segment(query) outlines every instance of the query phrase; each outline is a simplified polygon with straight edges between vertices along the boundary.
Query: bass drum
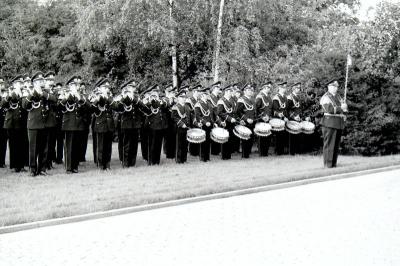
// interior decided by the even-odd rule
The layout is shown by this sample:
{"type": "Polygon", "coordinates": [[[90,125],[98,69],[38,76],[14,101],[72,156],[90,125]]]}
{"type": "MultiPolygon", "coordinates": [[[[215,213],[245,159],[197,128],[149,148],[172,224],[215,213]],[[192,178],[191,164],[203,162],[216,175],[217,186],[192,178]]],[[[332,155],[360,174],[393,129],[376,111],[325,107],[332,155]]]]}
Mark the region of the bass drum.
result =
{"type": "Polygon", "coordinates": [[[197,128],[192,128],[187,131],[187,141],[191,143],[198,144],[204,142],[206,139],[206,133],[204,130],[197,128]]]}
{"type": "Polygon", "coordinates": [[[222,144],[227,142],[229,138],[229,131],[223,128],[213,128],[211,131],[210,136],[211,138],[214,142],[222,144]]]}
{"type": "Polygon", "coordinates": [[[245,126],[241,125],[236,125],[233,131],[233,132],[237,137],[241,139],[246,140],[250,139],[252,132],[250,129],[245,126]]]}

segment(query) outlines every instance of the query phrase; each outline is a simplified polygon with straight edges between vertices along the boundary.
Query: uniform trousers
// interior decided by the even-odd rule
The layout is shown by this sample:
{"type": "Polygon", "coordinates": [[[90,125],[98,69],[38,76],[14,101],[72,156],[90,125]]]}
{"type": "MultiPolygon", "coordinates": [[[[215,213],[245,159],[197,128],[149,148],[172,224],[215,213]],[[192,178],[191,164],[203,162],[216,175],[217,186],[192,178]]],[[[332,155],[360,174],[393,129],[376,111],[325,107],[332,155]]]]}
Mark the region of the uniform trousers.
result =
{"type": "Polygon", "coordinates": [[[329,168],[336,167],[337,163],[338,154],[340,143],[342,132],[342,130],[338,129],[330,128],[326,127],[322,127],[323,139],[324,143],[323,144],[323,156],[324,166],[329,168]]]}
{"type": "Polygon", "coordinates": [[[47,168],[51,168],[52,166],[52,162],[56,160],[56,137],[57,131],[56,127],[49,127],[51,128],[46,128],[47,132],[47,141],[46,146],[47,144],[46,162],[46,166],[47,168]]]}
{"type": "Polygon", "coordinates": [[[139,134],[139,129],[121,129],[122,149],[122,159],[123,167],[128,167],[135,166],[136,162],[138,146],[139,134]]]}
{"type": "Polygon", "coordinates": [[[88,141],[89,134],[89,130],[87,127],[87,129],[80,131],[78,131],[80,136],[81,143],[79,157],[79,162],[85,162],[86,160],[86,156],[88,141]]]}
{"type": "Polygon", "coordinates": [[[112,151],[113,133],[114,132],[106,132],[102,133],[96,133],[97,153],[97,164],[99,168],[103,170],[111,168],[110,167],[111,155],[112,151]]]}
{"type": "Polygon", "coordinates": [[[229,137],[228,141],[222,144],[220,144],[221,148],[221,156],[222,160],[226,160],[231,159],[231,156],[234,151],[235,140],[232,128],[226,128],[229,132],[229,137]]]}
{"type": "Polygon", "coordinates": [[[203,127],[203,129],[206,133],[206,140],[200,144],[200,161],[206,162],[210,160],[210,156],[211,140],[210,136],[211,130],[211,128],[207,127],[203,127]]]}
{"type": "Polygon", "coordinates": [[[149,129],[148,148],[148,165],[155,165],[160,163],[161,152],[162,146],[163,141],[164,129],[149,129]]]}
{"type": "Polygon", "coordinates": [[[262,157],[268,156],[268,153],[271,141],[271,136],[263,137],[265,136],[259,136],[257,141],[259,154],[262,157]]]}
{"type": "Polygon", "coordinates": [[[65,167],[67,171],[69,171],[78,170],[80,149],[81,149],[80,131],[65,131],[64,135],[64,153],[65,151],[64,159],[65,167]]]}
{"type": "Polygon", "coordinates": [[[200,144],[193,143],[189,143],[189,151],[190,155],[195,156],[199,156],[200,152],[200,144]]]}
{"type": "Polygon", "coordinates": [[[288,138],[289,154],[291,155],[300,154],[300,146],[303,133],[296,134],[288,133],[288,138]]]}
{"type": "Polygon", "coordinates": [[[24,143],[24,137],[26,134],[26,128],[22,129],[9,129],[7,130],[9,142],[9,151],[10,169],[14,169],[18,170],[23,169],[26,161],[26,153],[23,152],[26,148],[26,143],[24,143]]]}
{"type": "Polygon", "coordinates": [[[61,164],[63,159],[64,138],[64,133],[62,130],[60,125],[58,125],[56,129],[56,163],[61,164]]]}
{"type": "Polygon", "coordinates": [[[248,140],[242,139],[242,158],[249,158],[251,153],[251,151],[253,144],[253,135],[250,135],[250,138],[248,140]]]}
{"type": "Polygon", "coordinates": [[[166,158],[171,159],[175,158],[176,148],[176,128],[173,126],[169,125],[169,126],[165,131],[164,148],[164,152],[166,156],[166,158]]]}
{"type": "Polygon", "coordinates": [[[39,174],[45,171],[46,161],[46,157],[47,129],[28,129],[29,149],[29,165],[31,173],[35,174],[39,174]]]}
{"type": "Polygon", "coordinates": [[[176,152],[175,159],[176,163],[185,163],[187,160],[188,140],[187,142],[187,128],[177,128],[176,133],[176,152]]]}
{"type": "Polygon", "coordinates": [[[217,143],[213,141],[211,141],[211,154],[214,155],[219,155],[221,152],[221,144],[217,143]]]}
{"type": "Polygon", "coordinates": [[[147,161],[148,161],[148,157],[149,141],[149,128],[145,126],[143,126],[140,130],[140,139],[142,158],[147,161]]]}
{"type": "Polygon", "coordinates": [[[287,131],[283,130],[285,131],[279,131],[275,132],[276,141],[275,146],[275,151],[277,155],[282,155],[285,153],[285,149],[287,146],[288,139],[288,135],[287,131]]]}
{"type": "Polygon", "coordinates": [[[0,167],[4,167],[5,165],[5,161],[7,145],[7,130],[2,128],[0,128],[0,167]]]}

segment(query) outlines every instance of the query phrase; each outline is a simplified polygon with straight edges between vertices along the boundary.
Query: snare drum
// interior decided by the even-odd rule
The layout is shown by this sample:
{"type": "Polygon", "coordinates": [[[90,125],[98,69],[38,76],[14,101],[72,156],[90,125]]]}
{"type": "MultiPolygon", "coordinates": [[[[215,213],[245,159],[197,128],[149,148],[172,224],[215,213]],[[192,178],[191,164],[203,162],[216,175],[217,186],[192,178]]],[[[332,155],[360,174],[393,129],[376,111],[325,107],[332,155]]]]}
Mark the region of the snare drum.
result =
{"type": "Polygon", "coordinates": [[[233,132],[237,137],[241,139],[246,140],[250,139],[252,132],[250,129],[245,126],[241,125],[236,125],[233,131],[233,132]]]}
{"type": "Polygon", "coordinates": [[[286,124],[286,131],[292,134],[297,134],[301,133],[301,127],[299,122],[293,121],[288,121],[286,124]]]}
{"type": "Polygon", "coordinates": [[[214,142],[222,144],[227,142],[229,138],[229,131],[223,128],[213,128],[211,131],[210,136],[211,138],[214,142]]]}
{"type": "Polygon", "coordinates": [[[271,130],[274,131],[283,131],[285,128],[285,121],[277,118],[274,118],[270,119],[269,123],[271,126],[271,130]]]}
{"type": "Polygon", "coordinates": [[[302,132],[306,134],[313,134],[315,130],[315,124],[311,122],[307,121],[302,121],[300,124],[302,132]]]}
{"type": "Polygon", "coordinates": [[[187,141],[191,143],[198,144],[204,142],[206,139],[206,132],[203,130],[199,128],[192,128],[187,131],[187,141]]]}
{"type": "Polygon", "coordinates": [[[254,133],[258,136],[262,137],[266,137],[270,135],[271,135],[271,128],[272,128],[270,124],[263,122],[257,122],[254,129],[254,133]]]}

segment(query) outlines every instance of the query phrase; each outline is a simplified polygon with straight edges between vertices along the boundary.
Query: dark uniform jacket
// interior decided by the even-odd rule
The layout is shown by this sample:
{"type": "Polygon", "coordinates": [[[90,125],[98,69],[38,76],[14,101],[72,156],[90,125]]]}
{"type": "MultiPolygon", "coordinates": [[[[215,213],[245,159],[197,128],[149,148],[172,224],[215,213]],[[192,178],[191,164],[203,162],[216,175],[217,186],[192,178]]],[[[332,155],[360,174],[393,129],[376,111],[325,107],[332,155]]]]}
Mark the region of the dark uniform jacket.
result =
{"type": "Polygon", "coordinates": [[[224,97],[223,97],[218,101],[217,108],[217,113],[219,124],[222,128],[223,127],[231,126],[233,122],[233,119],[235,119],[235,106],[232,98],[229,100],[224,97]]]}
{"type": "Polygon", "coordinates": [[[62,100],[59,105],[62,113],[62,124],[61,129],[64,131],[83,131],[86,127],[85,123],[87,123],[86,119],[88,119],[86,114],[90,113],[89,103],[84,98],[80,101],[74,98],[70,103],[73,102],[71,107],[68,103],[67,105],[67,100],[62,100]]]}
{"type": "Polygon", "coordinates": [[[119,125],[120,129],[138,129],[142,127],[143,119],[143,114],[141,110],[142,106],[140,105],[142,105],[138,98],[136,97],[131,101],[127,101],[123,103],[122,101],[118,101],[113,103],[112,106],[113,110],[114,110],[119,113],[119,117],[120,121],[119,125]]]}
{"type": "Polygon", "coordinates": [[[26,123],[27,115],[26,111],[22,107],[22,99],[20,98],[12,104],[10,104],[11,102],[11,97],[7,97],[7,98],[2,100],[0,104],[0,128],[9,129],[22,129],[26,128],[26,123]]]}
{"type": "Polygon", "coordinates": [[[114,132],[114,125],[115,127],[111,105],[110,107],[111,102],[110,99],[106,99],[104,98],[100,100],[105,102],[100,105],[105,107],[104,108],[106,109],[102,110],[98,107],[100,103],[96,101],[92,104],[92,109],[94,116],[93,118],[94,128],[93,127],[94,132],[99,133],[114,132]]]}
{"type": "Polygon", "coordinates": [[[241,120],[245,122],[246,126],[253,126],[255,122],[256,116],[255,104],[253,100],[243,96],[238,99],[236,109],[236,115],[238,118],[240,122],[241,120]],[[252,119],[253,121],[252,123],[248,123],[246,119],[252,119]]]}
{"type": "Polygon", "coordinates": [[[53,94],[48,94],[48,98],[44,99],[43,103],[46,110],[46,116],[45,127],[48,128],[56,127],[57,125],[57,99],[55,95],[53,94]]]}
{"type": "Polygon", "coordinates": [[[266,122],[272,117],[272,104],[273,106],[272,98],[268,95],[267,95],[262,92],[261,92],[257,95],[256,100],[256,116],[258,121],[266,122]],[[264,121],[263,117],[264,118],[269,118],[264,121]]]}
{"type": "Polygon", "coordinates": [[[24,98],[22,102],[23,108],[27,110],[28,111],[27,128],[30,129],[44,129],[45,127],[46,122],[48,114],[48,111],[45,105],[45,101],[49,100],[52,97],[45,92],[41,96],[35,95],[36,96],[29,95],[28,97],[24,98]]]}
{"type": "Polygon", "coordinates": [[[321,104],[324,115],[320,123],[322,126],[337,129],[344,129],[345,123],[345,116],[343,111],[341,108],[341,99],[339,95],[335,95],[335,96],[328,92],[327,92],[321,97],[320,104],[321,104]]]}
{"type": "Polygon", "coordinates": [[[272,112],[273,117],[283,119],[284,117],[288,118],[288,101],[287,97],[283,96],[279,94],[277,94],[273,97],[272,112]],[[283,118],[282,116],[283,114],[283,118]]]}
{"type": "Polygon", "coordinates": [[[303,111],[304,105],[303,107],[304,102],[304,98],[303,100],[299,95],[296,95],[292,93],[287,97],[288,101],[288,108],[289,118],[294,121],[297,116],[301,119],[303,115],[303,111]]]}
{"type": "Polygon", "coordinates": [[[208,102],[206,102],[200,101],[196,103],[194,111],[195,116],[194,121],[194,125],[198,127],[200,127],[200,122],[202,125],[202,127],[206,127],[206,122],[210,122],[211,125],[208,127],[212,127],[214,122],[216,121],[214,115],[213,106],[208,102]]]}
{"type": "Polygon", "coordinates": [[[167,103],[165,99],[161,100],[156,100],[154,99],[150,101],[145,105],[143,110],[146,116],[146,120],[145,122],[148,126],[150,129],[157,130],[161,130],[167,128],[168,125],[165,113],[169,112],[167,108],[167,103]]]}
{"type": "Polygon", "coordinates": [[[186,128],[189,128],[191,124],[191,112],[189,108],[185,103],[185,105],[181,105],[178,103],[171,108],[172,116],[172,118],[174,122],[177,126],[178,128],[182,128],[185,124],[186,128]]]}

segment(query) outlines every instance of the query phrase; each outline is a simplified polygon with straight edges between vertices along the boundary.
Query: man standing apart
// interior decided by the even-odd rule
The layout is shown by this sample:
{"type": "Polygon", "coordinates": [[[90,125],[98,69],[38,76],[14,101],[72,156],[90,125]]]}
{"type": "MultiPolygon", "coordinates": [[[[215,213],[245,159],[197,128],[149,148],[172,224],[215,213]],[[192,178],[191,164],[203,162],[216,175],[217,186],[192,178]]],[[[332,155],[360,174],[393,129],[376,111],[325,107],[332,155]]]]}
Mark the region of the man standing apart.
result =
{"type": "Polygon", "coordinates": [[[323,154],[324,166],[329,168],[336,167],[339,147],[342,131],[344,129],[345,117],[344,113],[348,112],[348,107],[346,103],[342,99],[337,92],[339,85],[337,79],[332,79],[327,83],[328,91],[321,97],[320,104],[324,113],[321,123],[323,136],[323,154]]]}

